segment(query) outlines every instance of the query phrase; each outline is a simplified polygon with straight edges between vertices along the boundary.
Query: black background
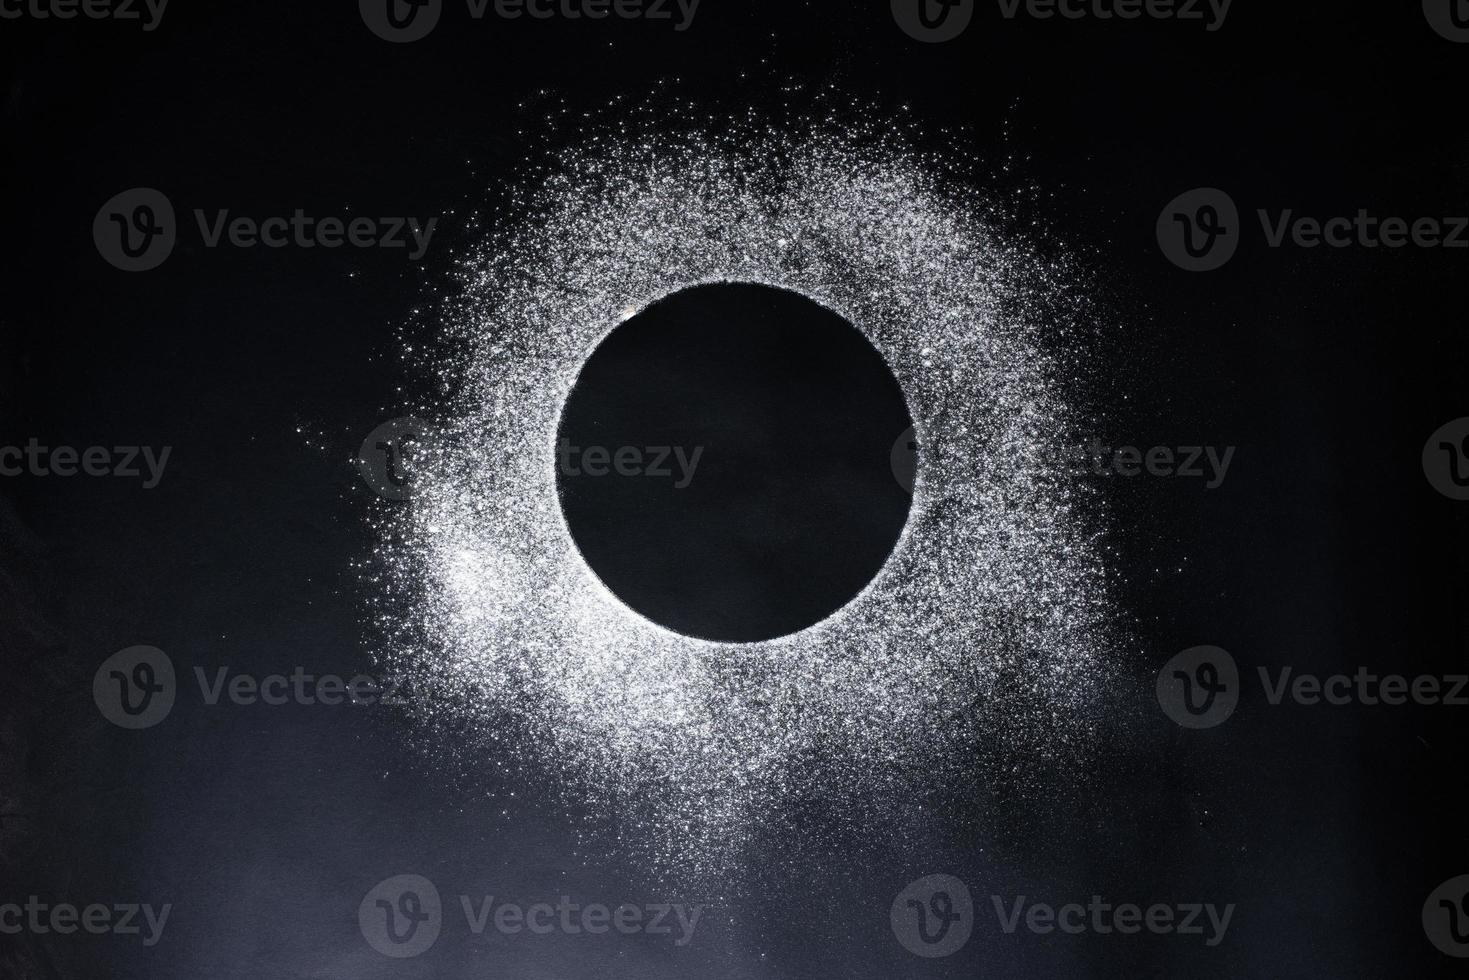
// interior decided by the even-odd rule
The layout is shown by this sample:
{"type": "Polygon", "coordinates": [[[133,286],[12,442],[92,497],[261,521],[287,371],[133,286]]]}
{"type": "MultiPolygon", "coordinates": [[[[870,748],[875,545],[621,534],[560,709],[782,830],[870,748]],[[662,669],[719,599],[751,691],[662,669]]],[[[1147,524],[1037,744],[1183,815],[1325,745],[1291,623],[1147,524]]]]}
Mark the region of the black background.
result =
{"type": "Polygon", "coordinates": [[[1461,819],[1460,708],[1270,708],[1255,689],[1225,726],[1202,733],[1176,729],[1152,705],[1152,672],[1184,646],[1218,643],[1252,668],[1445,674],[1464,670],[1464,510],[1427,486],[1418,459],[1427,434],[1465,410],[1462,251],[1266,249],[1257,226],[1223,271],[1189,276],[1158,253],[1153,226],[1163,204],[1197,185],[1226,188],[1244,211],[1431,216],[1469,213],[1460,93],[1469,53],[1429,31],[1418,5],[1237,4],[1218,33],[1192,22],[1005,21],[988,5],[960,40],[921,46],[896,28],[887,5],[705,0],[691,31],[640,22],[469,22],[458,9],[424,42],[394,47],[370,35],[352,3],[173,5],[156,33],[110,23],[0,21],[4,59],[0,445],[172,445],[173,459],[159,489],[123,480],[7,478],[0,485],[4,582],[4,900],[175,902],[164,942],[151,951],[124,937],[5,937],[2,949],[40,977],[510,977],[1429,976],[1458,965],[1429,947],[1417,918],[1430,889],[1469,868],[1461,819]],[[370,711],[183,705],[157,730],[123,733],[100,719],[89,697],[92,672],[113,651],[142,642],[166,649],[180,668],[355,674],[369,665],[353,561],[368,548],[367,493],[349,463],[362,437],[424,380],[398,358],[398,333],[459,240],[453,221],[518,167],[533,132],[574,141],[578,116],[622,95],[820,112],[826,86],[973,149],[973,179],[1086,257],[1116,314],[1086,358],[1100,384],[1075,396],[1104,407],[1110,444],[1238,446],[1228,483],[1212,492],[1189,480],[1114,480],[1107,485],[1123,608],[1136,620],[1135,691],[1086,790],[1037,800],[987,796],[979,830],[934,834],[925,863],[902,860],[801,862],[770,848],[762,888],[722,903],[686,951],[652,937],[445,938],[424,958],[395,964],[367,950],[356,928],[356,902],[379,879],[424,873],[446,891],[519,900],[699,901],[657,890],[617,856],[577,848],[570,815],[557,803],[444,781],[370,711]],[[887,928],[888,903],[910,879],[957,873],[979,894],[1238,903],[1226,942],[1213,950],[1179,937],[978,935],[953,959],[925,963],[904,952],[887,928]],[[397,251],[179,249],[160,270],[128,276],[98,258],[90,225],[103,201],[133,186],[159,187],[179,209],[445,216],[421,269],[397,251]]]}

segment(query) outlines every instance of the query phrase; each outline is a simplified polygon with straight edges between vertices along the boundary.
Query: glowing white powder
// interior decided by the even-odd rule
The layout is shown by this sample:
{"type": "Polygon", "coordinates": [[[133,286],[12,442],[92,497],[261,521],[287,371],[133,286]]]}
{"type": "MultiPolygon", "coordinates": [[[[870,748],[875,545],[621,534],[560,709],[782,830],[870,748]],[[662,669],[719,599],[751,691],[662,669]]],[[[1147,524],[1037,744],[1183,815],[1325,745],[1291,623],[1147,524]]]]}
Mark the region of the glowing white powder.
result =
{"type": "Polygon", "coordinates": [[[1099,549],[1072,509],[1078,490],[1052,465],[1069,423],[1054,362],[1043,353],[1044,319],[1069,305],[1067,280],[985,224],[981,200],[947,182],[937,163],[854,136],[780,137],[744,129],[714,138],[592,140],[518,196],[504,232],[463,260],[463,294],[453,301],[448,329],[466,353],[443,369],[458,393],[435,413],[445,429],[413,504],[381,513],[379,629],[392,638],[385,669],[408,679],[420,720],[456,734],[447,751],[487,767],[541,770],[621,818],[625,832],[673,863],[712,865],[735,856],[750,829],[795,800],[817,794],[899,800],[914,786],[980,765],[968,748],[978,740],[1011,757],[1074,757],[1101,672],[1109,612],[1099,549]],[[894,369],[916,423],[921,459],[910,520],[889,561],[868,588],[830,618],[790,637],[744,645],[683,638],[643,619],[610,594],[578,555],[557,501],[555,446],[560,411],[584,361],[609,330],[668,293],[709,282],[761,283],[797,291],[831,308],[861,329],[894,369]]]}

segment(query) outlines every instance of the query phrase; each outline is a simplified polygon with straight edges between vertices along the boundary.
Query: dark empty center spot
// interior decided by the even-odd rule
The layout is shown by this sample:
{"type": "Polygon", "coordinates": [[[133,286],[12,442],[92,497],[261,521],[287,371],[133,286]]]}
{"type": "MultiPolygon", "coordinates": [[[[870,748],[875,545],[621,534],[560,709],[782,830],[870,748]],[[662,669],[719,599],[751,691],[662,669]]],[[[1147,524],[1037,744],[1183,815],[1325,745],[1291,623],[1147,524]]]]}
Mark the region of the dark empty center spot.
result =
{"type": "Polygon", "coordinates": [[[682,634],[714,640],[750,642],[788,635],[822,620],[859,594],[886,562],[906,522],[911,499],[894,474],[893,445],[912,424],[898,383],[882,357],[850,322],[800,294],[755,284],[697,286],[663,299],[617,327],[590,356],[565,406],[557,445],[561,502],[573,537],[592,570],[628,606],[657,623],[682,634]]]}

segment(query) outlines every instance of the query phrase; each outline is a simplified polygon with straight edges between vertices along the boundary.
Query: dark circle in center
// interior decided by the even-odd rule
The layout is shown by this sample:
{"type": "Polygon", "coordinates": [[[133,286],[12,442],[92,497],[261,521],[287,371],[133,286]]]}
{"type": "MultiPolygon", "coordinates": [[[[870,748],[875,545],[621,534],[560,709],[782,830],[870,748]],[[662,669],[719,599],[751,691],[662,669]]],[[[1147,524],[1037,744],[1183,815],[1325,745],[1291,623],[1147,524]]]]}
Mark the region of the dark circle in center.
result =
{"type": "Polygon", "coordinates": [[[842,316],[799,294],[762,285],[720,284],[686,289],[655,303],[614,329],[588,358],[566,403],[558,435],[557,460],[561,504],[572,536],[592,570],[625,604],[647,618],[681,634],[718,641],[751,642],[788,635],[821,621],[859,594],[883,566],[902,532],[912,500],[893,471],[894,442],[913,425],[897,380],[877,350],[842,316]]]}

